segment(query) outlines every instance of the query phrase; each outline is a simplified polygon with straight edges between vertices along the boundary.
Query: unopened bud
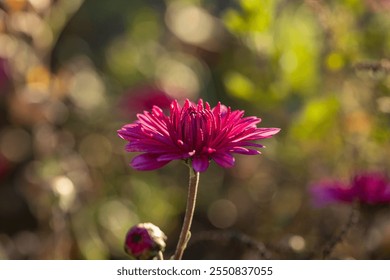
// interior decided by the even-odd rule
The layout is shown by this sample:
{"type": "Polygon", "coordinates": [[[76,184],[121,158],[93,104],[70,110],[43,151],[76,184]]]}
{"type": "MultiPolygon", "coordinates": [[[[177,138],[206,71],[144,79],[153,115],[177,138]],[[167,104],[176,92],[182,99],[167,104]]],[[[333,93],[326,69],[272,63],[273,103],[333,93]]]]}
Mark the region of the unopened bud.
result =
{"type": "Polygon", "coordinates": [[[127,254],[134,259],[143,260],[153,259],[163,252],[166,246],[165,241],[167,237],[158,227],[150,223],[142,223],[134,226],[129,230],[126,236],[125,243],[124,247],[127,254]]]}

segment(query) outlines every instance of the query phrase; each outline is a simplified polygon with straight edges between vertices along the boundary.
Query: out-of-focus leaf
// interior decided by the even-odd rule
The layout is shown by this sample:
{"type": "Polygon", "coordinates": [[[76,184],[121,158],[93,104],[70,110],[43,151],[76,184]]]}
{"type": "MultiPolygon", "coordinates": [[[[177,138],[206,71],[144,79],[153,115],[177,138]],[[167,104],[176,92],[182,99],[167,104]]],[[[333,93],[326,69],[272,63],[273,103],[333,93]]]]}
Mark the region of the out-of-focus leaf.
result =
{"type": "Polygon", "coordinates": [[[294,138],[308,141],[313,140],[311,141],[323,139],[324,140],[328,137],[338,137],[335,135],[333,135],[333,129],[337,123],[338,115],[340,107],[339,103],[337,99],[332,97],[325,98],[315,99],[307,103],[304,109],[296,121],[292,124],[291,131],[294,138]]]}

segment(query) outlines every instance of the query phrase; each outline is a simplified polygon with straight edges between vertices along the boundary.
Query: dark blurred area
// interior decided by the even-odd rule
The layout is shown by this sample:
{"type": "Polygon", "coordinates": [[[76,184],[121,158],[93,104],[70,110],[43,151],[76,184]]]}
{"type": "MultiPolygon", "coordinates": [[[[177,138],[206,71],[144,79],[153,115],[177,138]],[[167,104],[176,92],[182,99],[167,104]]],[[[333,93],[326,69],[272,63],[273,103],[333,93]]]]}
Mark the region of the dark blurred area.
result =
{"type": "MultiPolygon", "coordinates": [[[[157,105],[166,110],[171,99],[203,99],[213,106],[219,102],[262,118],[260,126],[283,128],[276,137],[266,140],[262,156],[237,156],[234,169],[223,169],[214,164],[200,177],[200,190],[192,230],[192,237],[184,259],[297,259],[320,258],[325,243],[339,232],[348,218],[351,206],[339,204],[318,210],[312,206],[307,188],[312,182],[327,177],[346,179],[359,170],[378,170],[390,175],[390,0],[341,1],[224,0],[147,0],[0,0],[0,259],[126,259],[123,244],[127,229],[140,222],[151,222],[160,227],[168,237],[166,256],[173,255],[184,214],[188,173],[186,166],[180,162],[173,162],[158,171],[138,172],[127,166],[132,156],[124,150],[125,142],[115,134],[120,127],[135,120],[137,113],[157,105]]],[[[336,246],[331,259],[390,259],[390,206],[365,216],[336,246]]]]}

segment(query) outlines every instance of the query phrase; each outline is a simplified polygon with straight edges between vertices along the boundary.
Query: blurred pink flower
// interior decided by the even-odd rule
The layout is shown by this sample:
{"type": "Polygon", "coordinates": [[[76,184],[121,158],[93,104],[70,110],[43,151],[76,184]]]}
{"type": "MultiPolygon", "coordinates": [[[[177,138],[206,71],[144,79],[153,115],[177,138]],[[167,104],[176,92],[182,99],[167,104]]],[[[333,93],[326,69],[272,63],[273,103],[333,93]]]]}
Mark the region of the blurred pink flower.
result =
{"type": "Polygon", "coordinates": [[[0,180],[7,176],[9,173],[11,169],[11,164],[1,153],[0,156],[0,180]]]}
{"type": "Polygon", "coordinates": [[[0,57],[0,94],[6,92],[10,77],[9,74],[8,67],[8,63],[6,59],[0,57]]]}
{"type": "Polygon", "coordinates": [[[311,195],[315,206],[323,206],[331,203],[338,202],[350,203],[354,201],[357,201],[363,204],[373,205],[378,204],[390,203],[390,182],[382,173],[362,173],[354,177],[349,185],[347,185],[337,181],[331,182],[330,181],[324,182],[314,185],[311,189],[311,195]]]}
{"type": "Polygon", "coordinates": [[[164,233],[156,226],[150,223],[141,223],[143,224],[138,224],[132,227],[128,232],[125,239],[125,251],[132,257],[136,259],[151,259],[157,256],[159,252],[164,251],[166,245],[165,242],[166,237],[164,233]]]}
{"type": "Polygon", "coordinates": [[[146,112],[137,115],[138,120],[131,124],[124,125],[118,132],[118,136],[129,142],[126,147],[127,152],[143,152],[143,154],[136,156],[129,165],[138,170],[151,170],[159,168],[174,160],[180,159],[189,160],[196,172],[202,172],[208,169],[210,158],[223,167],[232,167],[234,163],[233,153],[252,155],[261,154],[258,150],[245,148],[250,147],[262,148],[260,144],[253,143],[253,141],[268,138],[279,132],[280,128],[259,128],[255,126],[262,120],[255,117],[243,117],[244,111],[232,111],[219,103],[214,108],[200,100],[197,105],[187,100],[182,108],[176,100],[171,103],[170,110],[170,116],[166,116],[159,107],[154,106],[151,112],[146,112]]]}
{"type": "Polygon", "coordinates": [[[162,90],[152,86],[143,86],[141,87],[135,88],[128,91],[120,101],[120,106],[121,110],[126,117],[131,116],[135,116],[138,112],[146,110],[152,110],[153,106],[157,106],[163,109],[168,109],[173,99],[168,96],[166,92],[162,90]]]}

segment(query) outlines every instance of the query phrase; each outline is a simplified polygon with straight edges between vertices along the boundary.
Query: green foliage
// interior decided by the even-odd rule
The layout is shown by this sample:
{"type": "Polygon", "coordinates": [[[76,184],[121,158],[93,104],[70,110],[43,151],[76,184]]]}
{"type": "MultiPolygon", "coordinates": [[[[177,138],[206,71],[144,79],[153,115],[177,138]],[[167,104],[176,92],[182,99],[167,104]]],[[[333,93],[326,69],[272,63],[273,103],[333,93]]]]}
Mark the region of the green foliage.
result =
{"type": "Polygon", "coordinates": [[[340,105],[337,99],[333,96],[331,97],[314,99],[306,103],[299,116],[291,126],[291,136],[302,141],[317,141],[326,139],[332,137],[338,137],[337,132],[337,122],[339,114],[340,105]]]}

